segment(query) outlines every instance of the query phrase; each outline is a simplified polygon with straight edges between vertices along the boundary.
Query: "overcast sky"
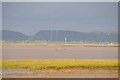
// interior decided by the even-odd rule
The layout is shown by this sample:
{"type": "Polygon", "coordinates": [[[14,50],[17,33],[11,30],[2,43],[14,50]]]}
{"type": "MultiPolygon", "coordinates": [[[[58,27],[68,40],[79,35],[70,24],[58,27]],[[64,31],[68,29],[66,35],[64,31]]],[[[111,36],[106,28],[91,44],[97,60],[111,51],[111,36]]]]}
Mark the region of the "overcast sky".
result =
{"type": "Polygon", "coordinates": [[[28,35],[32,35],[35,33],[36,33],[41,30],[68,30],[84,32],[102,31],[107,32],[116,32],[118,29],[118,3],[116,2],[101,3],[99,2],[90,2],[86,3],[80,2],[42,2],[21,2],[3,2],[2,5],[2,18],[3,23],[2,25],[4,30],[12,30],[21,32],[28,35]]]}

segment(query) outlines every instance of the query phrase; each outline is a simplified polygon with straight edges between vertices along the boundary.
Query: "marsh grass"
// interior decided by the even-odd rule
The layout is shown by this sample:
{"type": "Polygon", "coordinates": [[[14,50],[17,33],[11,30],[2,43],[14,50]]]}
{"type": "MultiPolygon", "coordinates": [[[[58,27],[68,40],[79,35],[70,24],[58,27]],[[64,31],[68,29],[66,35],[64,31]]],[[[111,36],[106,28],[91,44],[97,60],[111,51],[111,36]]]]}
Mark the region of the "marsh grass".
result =
{"type": "Polygon", "coordinates": [[[80,68],[78,67],[87,68],[93,68],[91,69],[98,68],[106,68],[104,67],[108,68],[110,67],[114,68],[118,67],[118,61],[116,60],[3,60],[2,63],[2,68],[5,69],[20,69],[18,68],[23,69],[29,69],[33,70],[48,69],[57,69],[72,68],[80,68]]]}

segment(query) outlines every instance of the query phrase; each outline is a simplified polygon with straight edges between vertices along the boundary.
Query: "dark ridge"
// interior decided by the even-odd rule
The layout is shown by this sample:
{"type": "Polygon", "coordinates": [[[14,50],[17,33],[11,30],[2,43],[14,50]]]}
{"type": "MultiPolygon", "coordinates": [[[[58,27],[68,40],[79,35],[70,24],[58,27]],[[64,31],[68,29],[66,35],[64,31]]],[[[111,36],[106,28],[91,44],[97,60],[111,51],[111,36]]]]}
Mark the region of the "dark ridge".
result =
{"type": "Polygon", "coordinates": [[[68,42],[71,41],[80,42],[78,41],[89,42],[118,42],[118,33],[117,33],[113,32],[115,33],[108,32],[104,33],[106,32],[97,32],[99,31],[95,32],[88,32],[90,33],[82,32],[71,31],[59,30],[55,31],[57,30],[42,30],[37,33],[33,36],[28,36],[19,32],[6,30],[2,30],[2,40],[5,41],[25,41],[27,40],[32,41],[30,40],[35,41],[35,40],[46,41],[64,41],[66,36],[68,42]]]}
{"type": "Polygon", "coordinates": [[[28,40],[28,36],[23,34],[19,32],[6,30],[2,30],[2,40],[5,41],[23,41],[28,40]]]}
{"type": "Polygon", "coordinates": [[[91,32],[89,33],[83,32],[69,31],[57,30],[58,31],[54,30],[50,31],[52,30],[43,30],[35,34],[33,39],[35,40],[39,40],[54,41],[64,41],[65,37],[67,37],[67,41],[80,41],[95,42],[117,42],[118,40],[118,34],[117,33],[113,33],[107,32],[109,33],[101,32],[91,32]]]}

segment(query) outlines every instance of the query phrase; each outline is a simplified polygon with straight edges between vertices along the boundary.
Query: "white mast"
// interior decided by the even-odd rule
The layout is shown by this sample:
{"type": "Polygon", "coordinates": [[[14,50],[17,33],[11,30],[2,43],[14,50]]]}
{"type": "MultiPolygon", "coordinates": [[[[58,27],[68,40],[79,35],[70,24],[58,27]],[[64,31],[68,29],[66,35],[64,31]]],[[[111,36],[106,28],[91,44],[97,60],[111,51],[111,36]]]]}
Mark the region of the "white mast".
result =
{"type": "Polygon", "coordinates": [[[50,33],[51,37],[50,35],[51,39],[51,43],[52,41],[52,24],[51,27],[51,35],[50,33]]]}
{"type": "Polygon", "coordinates": [[[67,37],[65,37],[65,45],[67,42],[67,37]]]}
{"type": "Polygon", "coordinates": [[[56,28],[56,43],[57,41],[57,35],[58,37],[57,32],[57,25],[55,26],[56,28]]]}

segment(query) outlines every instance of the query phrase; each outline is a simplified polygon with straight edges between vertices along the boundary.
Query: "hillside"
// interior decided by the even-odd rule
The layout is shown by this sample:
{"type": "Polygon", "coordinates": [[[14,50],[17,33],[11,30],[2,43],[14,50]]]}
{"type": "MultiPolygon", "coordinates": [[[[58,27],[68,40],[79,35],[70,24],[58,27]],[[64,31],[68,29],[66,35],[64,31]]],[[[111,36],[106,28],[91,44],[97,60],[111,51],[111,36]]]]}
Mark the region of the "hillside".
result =
{"type": "Polygon", "coordinates": [[[54,31],[47,30],[45,31],[41,31],[36,34],[35,34],[33,39],[36,40],[45,40],[50,41],[48,40],[57,41],[64,41],[65,37],[67,37],[67,41],[89,41],[87,42],[96,41],[94,42],[98,41],[100,42],[109,41],[116,42],[118,38],[117,33],[111,33],[97,32],[93,32],[87,33],[83,32],[69,31],[61,31],[63,30],[56,31],[52,30],[54,31]]]}
{"type": "Polygon", "coordinates": [[[19,32],[11,31],[7,30],[3,30],[2,33],[2,40],[5,41],[23,41],[28,40],[28,36],[25,35],[19,32]]]}
{"type": "Polygon", "coordinates": [[[107,32],[109,33],[99,32],[92,32],[88,33],[84,32],[68,31],[58,30],[59,31],[51,30],[53,31],[49,30],[44,30],[40,31],[33,36],[30,37],[22,33],[13,31],[5,30],[3,30],[2,33],[2,40],[5,41],[22,41],[31,40],[35,40],[50,41],[64,41],[65,37],[67,38],[67,41],[81,41],[94,42],[92,41],[97,42],[108,42],[108,41],[112,42],[116,42],[118,41],[118,37],[117,33],[111,33],[107,32]]]}

